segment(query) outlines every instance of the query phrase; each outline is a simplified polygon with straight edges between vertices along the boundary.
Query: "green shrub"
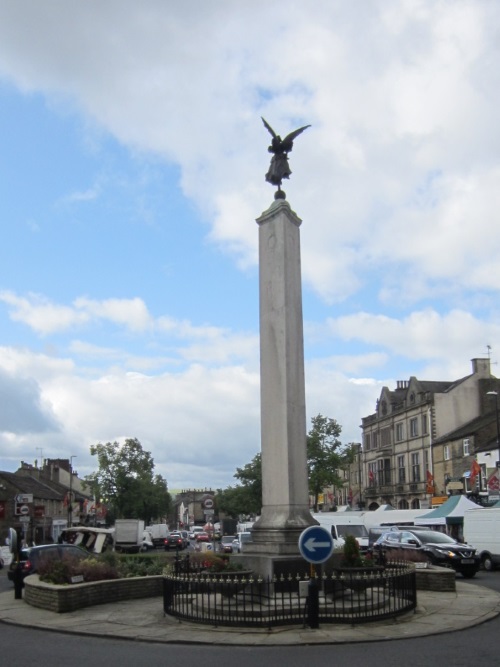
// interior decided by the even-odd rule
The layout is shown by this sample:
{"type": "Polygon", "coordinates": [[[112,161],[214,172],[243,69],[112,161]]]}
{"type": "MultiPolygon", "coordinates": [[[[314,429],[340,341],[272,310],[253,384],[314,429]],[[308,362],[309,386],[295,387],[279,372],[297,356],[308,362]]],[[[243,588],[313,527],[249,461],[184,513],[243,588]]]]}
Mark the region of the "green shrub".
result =
{"type": "Polygon", "coordinates": [[[345,536],[345,543],[343,549],[343,557],[341,563],[343,567],[362,567],[364,564],[363,560],[361,557],[359,549],[359,545],[356,539],[353,535],[349,534],[345,536]]]}

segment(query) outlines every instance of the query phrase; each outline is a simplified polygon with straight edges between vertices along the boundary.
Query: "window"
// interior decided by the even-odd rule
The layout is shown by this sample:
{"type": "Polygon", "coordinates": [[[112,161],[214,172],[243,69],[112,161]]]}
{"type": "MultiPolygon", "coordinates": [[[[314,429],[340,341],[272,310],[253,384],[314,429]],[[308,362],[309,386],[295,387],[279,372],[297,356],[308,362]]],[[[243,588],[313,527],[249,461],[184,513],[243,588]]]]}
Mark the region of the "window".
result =
{"type": "Polygon", "coordinates": [[[405,499],[403,499],[399,501],[398,505],[398,509],[409,509],[409,504],[407,500],[405,499]]]}
{"type": "Polygon", "coordinates": [[[391,427],[387,427],[382,429],[380,433],[381,437],[381,446],[383,447],[392,445],[391,444],[391,427]]]}
{"type": "Polygon", "coordinates": [[[420,466],[419,453],[417,452],[411,454],[412,477],[412,482],[420,482],[420,466]]]}
{"type": "Polygon", "coordinates": [[[450,452],[450,447],[449,445],[445,445],[443,448],[443,454],[444,460],[450,460],[451,457],[450,452]]]}
{"type": "Polygon", "coordinates": [[[377,472],[378,484],[382,486],[391,484],[391,474],[390,459],[379,459],[377,463],[378,463],[378,468],[377,472]]]}
{"type": "Polygon", "coordinates": [[[375,486],[377,477],[377,464],[376,462],[372,462],[368,464],[368,485],[371,486],[375,486]]]}
{"type": "Polygon", "coordinates": [[[372,432],[372,448],[374,449],[378,448],[378,432],[374,432],[376,431],[372,432]]]}
{"type": "Polygon", "coordinates": [[[424,434],[424,435],[428,433],[428,421],[427,414],[422,414],[421,417],[421,424],[422,434],[424,434]]]}
{"type": "Polygon", "coordinates": [[[365,433],[364,436],[364,442],[365,448],[368,452],[371,448],[371,433],[365,433]]]}
{"type": "Polygon", "coordinates": [[[413,418],[411,419],[410,420],[410,437],[414,437],[418,436],[418,420],[417,418],[413,418]]]}
{"type": "Polygon", "coordinates": [[[420,500],[418,499],[413,499],[411,505],[411,509],[420,509],[420,500]]]}
{"type": "Polygon", "coordinates": [[[470,455],[470,441],[468,438],[463,440],[463,456],[467,456],[470,455]]]}
{"type": "Polygon", "coordinates": [[[397,460],[398,464],[398,482],[402,484],[406,482],[406,478],[405,459],[404,455],[400,455],[402,456],[398,456],[397,460]]]}
{"type": "Polygon", "coordinates": [[[400,422],[396,424],[396,441],[399,442],[403,440],[404,438],[404,427],[403,422],[400,422]]]}

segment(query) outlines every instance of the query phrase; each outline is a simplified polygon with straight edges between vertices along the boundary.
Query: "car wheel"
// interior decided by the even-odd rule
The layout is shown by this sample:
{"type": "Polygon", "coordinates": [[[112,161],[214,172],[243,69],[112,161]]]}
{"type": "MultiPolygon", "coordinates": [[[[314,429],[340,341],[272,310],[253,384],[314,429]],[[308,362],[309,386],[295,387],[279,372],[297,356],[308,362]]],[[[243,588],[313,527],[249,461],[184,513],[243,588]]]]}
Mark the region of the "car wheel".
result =
{"type": "Polygon", "coordinates": [[[463,569],[465,570],[461,571],[462,576],[467,579],[475,577],[476,571],[475,569],[463,569]]]}
{"type": "Polygon", "coordinates": [[[495,565],[490,555],[489,554],[485,554],[482,559],[482,563],[484,570],[491,572],[495,569],[495,565]]]}

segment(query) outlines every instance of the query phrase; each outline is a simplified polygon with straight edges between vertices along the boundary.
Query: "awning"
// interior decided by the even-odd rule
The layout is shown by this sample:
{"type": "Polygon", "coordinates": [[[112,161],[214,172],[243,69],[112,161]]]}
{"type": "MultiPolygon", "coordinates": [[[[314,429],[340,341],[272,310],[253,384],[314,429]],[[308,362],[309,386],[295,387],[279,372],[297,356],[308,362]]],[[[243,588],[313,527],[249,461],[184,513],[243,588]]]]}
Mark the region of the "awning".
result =
{"type": "Polygon", "coordinates": [[[445,503],[433,510],[415,519],[415,525],[422,525],[426,526],[435,525],[454,525],[463,523],[464,512],[469,509],[479,509],[482,507],[468,499],[463,495],[456,495],[449,498],[445,503]]]}

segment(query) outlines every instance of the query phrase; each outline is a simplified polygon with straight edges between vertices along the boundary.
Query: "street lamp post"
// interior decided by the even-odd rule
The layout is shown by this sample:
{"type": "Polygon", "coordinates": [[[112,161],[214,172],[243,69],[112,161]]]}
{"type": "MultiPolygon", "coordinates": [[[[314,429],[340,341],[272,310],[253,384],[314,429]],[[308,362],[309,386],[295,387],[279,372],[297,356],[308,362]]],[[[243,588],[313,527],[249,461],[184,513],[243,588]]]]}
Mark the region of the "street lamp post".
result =
{"type": "Polygon", "coordinates": [[[68,528],[72,527],[72,485],[73,469],[72,462],[76,455],[72,455],[70,458],[70,476],[69,491],[68,514],[68,528]]]}

